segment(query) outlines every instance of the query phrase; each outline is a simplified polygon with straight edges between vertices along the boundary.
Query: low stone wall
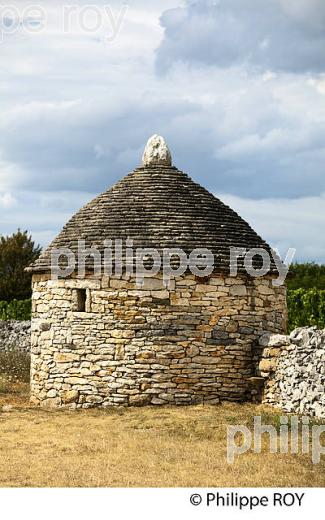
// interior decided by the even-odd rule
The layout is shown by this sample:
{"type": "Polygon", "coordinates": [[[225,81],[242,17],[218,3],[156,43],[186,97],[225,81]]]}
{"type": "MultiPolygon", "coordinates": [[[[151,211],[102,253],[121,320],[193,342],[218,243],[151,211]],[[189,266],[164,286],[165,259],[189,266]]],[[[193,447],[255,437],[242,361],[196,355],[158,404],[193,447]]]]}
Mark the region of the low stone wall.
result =
{"type": "Polygon", "coordinates": [[[31,325],[30,321],[0,321],[0,352],[18,351],[21,352],[30,352],[31,338],[31,325]]]}
{"type": "Polygon", "coordinates": [[[287,412],[302,414],[325,419],[325,330],[318,330],[314,326],[295,329],[289,337],[276,334],[264,334],[260,339],[259,343],[262,350],[261,357],[258,367],[257,376],[265,377],[265,382],[263,402],[275,405],[287,412]]]}

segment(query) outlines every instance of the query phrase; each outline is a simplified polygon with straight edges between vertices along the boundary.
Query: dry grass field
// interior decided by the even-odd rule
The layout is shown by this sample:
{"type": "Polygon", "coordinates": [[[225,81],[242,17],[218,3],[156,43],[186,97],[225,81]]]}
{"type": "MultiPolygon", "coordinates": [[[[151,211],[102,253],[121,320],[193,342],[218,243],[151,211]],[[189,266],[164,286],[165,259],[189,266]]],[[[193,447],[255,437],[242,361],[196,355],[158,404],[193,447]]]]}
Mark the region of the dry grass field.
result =
{"type": "Polygon", "coordinates": [[[30,407],[28,400],[28,384],[16,384],[0,390],[0,410],[6,405],[13,405],[12,411],[0,412],[0,487],[185,487],[296,486],[325,486],[325,460],[316,466],[311,463],[310,455],[296,455],[270,454],[267,449],[267,440],[263,440],[263,451],[260,455],[250,452],[238,457],[233,465],[226,464],[226,429],[228,424],[252,424],[254,415],[262,414],[264,422],[276,424],[279,418],[277,412],[270,408],[251,404],[168,408],[145,408],[73,411],[46,411],[30,407]]]}

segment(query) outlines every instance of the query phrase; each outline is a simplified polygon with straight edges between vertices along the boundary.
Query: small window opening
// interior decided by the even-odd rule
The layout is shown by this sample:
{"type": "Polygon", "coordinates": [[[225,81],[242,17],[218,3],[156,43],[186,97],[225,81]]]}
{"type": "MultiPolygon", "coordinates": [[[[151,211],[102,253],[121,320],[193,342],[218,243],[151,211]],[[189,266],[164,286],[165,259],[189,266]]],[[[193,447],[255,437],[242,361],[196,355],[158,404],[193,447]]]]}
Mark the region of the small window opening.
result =
{"type": "Polygon", "coordinates": [[[77,302],[76,300],[77,307],[77,311],[80,312],[86,312],[86,304],[87,296],[86,289],[77,289],[76,294],[77,292],[77,302]]]}

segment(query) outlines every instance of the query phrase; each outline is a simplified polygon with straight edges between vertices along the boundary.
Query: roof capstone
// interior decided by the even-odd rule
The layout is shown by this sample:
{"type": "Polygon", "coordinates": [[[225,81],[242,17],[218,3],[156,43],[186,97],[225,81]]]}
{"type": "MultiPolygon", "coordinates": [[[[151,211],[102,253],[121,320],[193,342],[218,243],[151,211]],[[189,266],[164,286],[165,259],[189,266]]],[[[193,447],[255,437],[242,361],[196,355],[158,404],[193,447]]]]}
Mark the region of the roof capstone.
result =
{"type": "Polygon", "coordinates": [[[171,153],[166,142],[164,138],[156,134],[150,137],[145,148],[142,160],[142,167],[163,165],[166,166],[172,166],[172,160],[171,153]]]}

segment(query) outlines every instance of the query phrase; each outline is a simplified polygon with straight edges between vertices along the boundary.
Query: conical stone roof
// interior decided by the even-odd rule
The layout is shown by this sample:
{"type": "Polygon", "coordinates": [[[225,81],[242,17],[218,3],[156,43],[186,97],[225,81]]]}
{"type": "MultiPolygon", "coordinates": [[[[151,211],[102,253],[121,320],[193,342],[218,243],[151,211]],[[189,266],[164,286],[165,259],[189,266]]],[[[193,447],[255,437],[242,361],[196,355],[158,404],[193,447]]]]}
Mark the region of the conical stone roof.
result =
{"type": "MultiPolygon", "coordinates": [[[[230,265],[230,248],[263,248],[270,254],[271,262],[270,272],[276,273],[277,269],[272,258],[270,247],[239,215],[217,198],[195,182],[186,174],[171,165],[171,157],[168,149],[161,137],[153,136],[153,146],[148,143],[143,160],[143,165],[130,173],[116,184],[90,202],[74,215],[51,244],[29,270],[35,272],[51,272],[51,254],[54,249],[68,248],[77,255],[78,247],[78,240],[84,240],[87,248],[96,247],[102,254],[105,240],[122,240],[124,245],[127,239],[133,240],[133,248],[154,248],[162,255],[163,248],[180,248],[188,255],[196,248],[206,248],[213,252],[215,271],[228,272],[230,265]]],[[[255,257],[254,265],[258,268],[261,264],[261,257],[255,257]]],[[[246,271],[241,260],[238,261],[239,272],[246,271]]],[[[86,263],[91,270],[93,263],[90,259],[86,263]]]]}

